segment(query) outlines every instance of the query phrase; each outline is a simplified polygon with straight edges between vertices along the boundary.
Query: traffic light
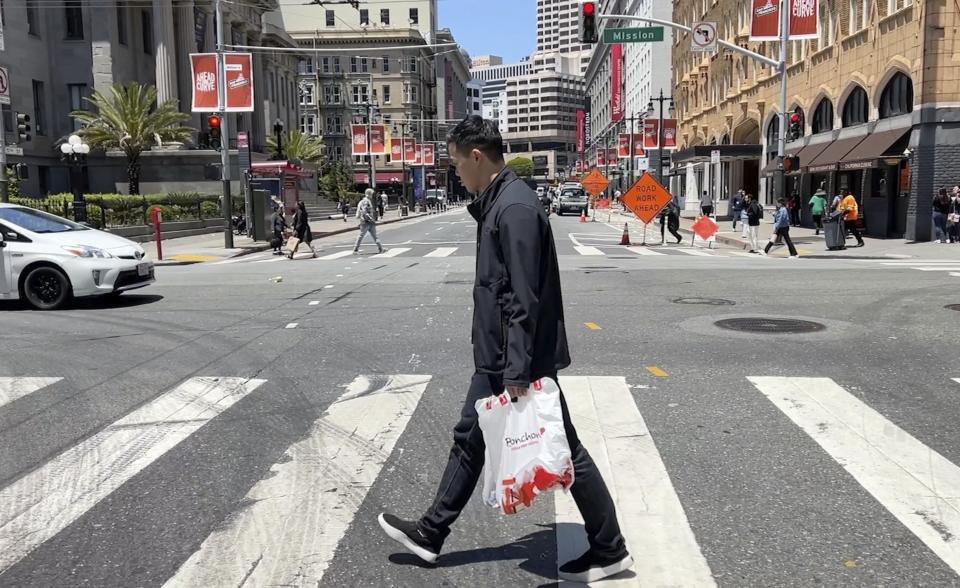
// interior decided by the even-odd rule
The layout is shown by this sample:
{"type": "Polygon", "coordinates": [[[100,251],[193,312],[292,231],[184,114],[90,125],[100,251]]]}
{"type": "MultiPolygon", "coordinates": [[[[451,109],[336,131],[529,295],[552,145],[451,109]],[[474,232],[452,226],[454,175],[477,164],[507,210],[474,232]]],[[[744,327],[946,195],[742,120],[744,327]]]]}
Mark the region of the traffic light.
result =
{"type": "Polygon", "coordinates": [[[582,44],[594,44],[598,42],[597,10],[597,2],[590,0],[581,0],[580,4],[579,25],[579,39],[582,44]]]}
{"type": "Polygon", "coordinates": [[[800,165],[800,160],[799,156],[793,155],[795,156],[785,156],[783,163],[783,169],[785,173],[790,172],[795,172],[799,171],[800,165]]]}
{"type": "Polygon", "coordinates": [[[21,163],[13,164],[13,175],[19,180],[24,180],[29,179],[28,168],[26,164],[21,163]]]}
{"type": "Polygon", "coordinates": [[[795,112],[790,115],[790,119],[788,137],[790,141],[799,139],[803,135],[802,122],[801,123],[802,116],[797,112],[795,112]]]}
{"type": "Polygon", "coordinates": [[[16,122],[18,142],[26,142],[31,140],[30,132],[31,128],[29,124],[30,120],[30,116],[24,113],[17,112],[16,115],[16,122]]]}
{"type": "Polygon", "coordinates": [[[222,147],[221,120],[220,116],[216,115],[210,115],[207,120],[209,128],[209,138],[210,146],[215,150],[220,151],[222,147]]]}

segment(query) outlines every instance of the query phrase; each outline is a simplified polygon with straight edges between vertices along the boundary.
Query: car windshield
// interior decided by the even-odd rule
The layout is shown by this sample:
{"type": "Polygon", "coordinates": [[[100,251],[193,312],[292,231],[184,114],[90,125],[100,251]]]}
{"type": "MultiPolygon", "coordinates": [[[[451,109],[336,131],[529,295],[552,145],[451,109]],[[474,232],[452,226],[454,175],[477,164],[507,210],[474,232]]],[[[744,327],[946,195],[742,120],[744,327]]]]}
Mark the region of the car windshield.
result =
{"type": "Polygon", "coordinates": [[[25,207],[12,207],[10,208],[0,208],[0,219],[8,222],[28,231],[39,234],[89,230],[87,227],[48,213],[38,210],[25,207]]]}
{"type": "Polygon", "coordinates": [[[564,190],[561,197],[568,198],[581,198],[585,196],[585,193],[581,190],[564,190]]]}

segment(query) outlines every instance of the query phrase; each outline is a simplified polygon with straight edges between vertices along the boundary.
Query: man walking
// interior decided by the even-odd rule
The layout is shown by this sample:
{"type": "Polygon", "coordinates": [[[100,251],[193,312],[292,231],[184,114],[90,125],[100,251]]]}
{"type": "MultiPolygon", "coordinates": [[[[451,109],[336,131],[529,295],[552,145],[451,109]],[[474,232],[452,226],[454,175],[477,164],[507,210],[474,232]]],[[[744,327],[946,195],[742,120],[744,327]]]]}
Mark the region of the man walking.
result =
{"type": "Polygon", "coordinates": [[[732,210],[731,214],[732,220],[732,230],[736,232],[737,223],[741,216],[744,203],[743,195],[744,197],[744,192],[741,188],[731,199],[731,206],[732,210]]]}
{"type": "Polygon", "coordinates": [[[360,221],[359,234],[353,253],[358,255],[361,243],[368,232],[370,233],[378,247],[379,253],[383,253],[384,249],[380,241],[377,236],[376,227],[376,222],[373,216],[373,206],[372,199],[376,197],[373,189],[369,188],[365,190],[365,194],[358,204],[357,217],[360,221]]]}
{"type": "MultiPolygon", "coordinates": [[[[774,225],[775,235],[783,240],[787,244],[790,258],[797,258],[798,254],[789,234],[791,220],[789,210],[786,205],[786,201],[782,198],[778,200],[778,208],[775,215],[774,225]]],[[[764,249],[764,254],[768,253],[775,243],[772,237],[764,249]]]]}
{"type": "Polygon", "coordinates": [[[674,194],[665,208],[660,213],[661,246],[666,244],[665,231],[665,226],[676,239],[678,245],[682,240],[682,235],[678,232],[680,216],[680,201],[678,195],[674,194]]]}
{"type": "MultiPolygon", "coordinates": [[[[435,499],[420,519],[408,522],[388,513],[379,515],[379,524],[389,536],[426,562],[435,562],[455,520],[469,501],[483,469],[485,446],[474,405],[480,399],[506,392],[515,399],[526,394],[530,383],[544,377],[557,378],[557,371],[570,365],[565,332],[558,262],[550,224],[534,192],[503,163],[504,144],[495,122],[473,115],[460,122],[448,135],[448,154],[465,189],[477,195],[467,209],[478,222],[472,334],[475,370],[459,422],[454,429],[454,444],[435,499]]],[[[633,566],[616,518],[615,506],[594,462],[579,440],[561,392],[562,418],[573,461],[575,474],[571,492],[585,522],[589,550],[580,557],[559,567],[561,579],[589,583],[618,573],[633,566]]]]}
{"type": "Polygon", "coordinates": [[[386,210],[388,201],[388,197],[386,193],[382,191],[377,201],[379,217],[377,217],[382,219],[385,215],[386,210]]]}
{"type": "Polygon", "coordinates": [[[809,202],[809,206],[811,207],[811,212],[816,228],[815,234],[819,235],[823,227],[822,219],[825,212],[827,202],[826,199],[825,182],[821,182],[819,189],[814,193],[809,202]]]}
{"type": "Polygon", "coordinates": [[[712,216],[714,209],[712,196],[708,192],[707,190],[703,190],[700,200],[701,210],[702,215],[707,217],[712,216]]]}
{"type": "Polygon", "coordinates": [[[746,227],[750,245],[750,253],[758,253],[759,231],[760,222],[763,216],[763,208],[761,204],[753,198],[752,194],[745,194],[745,210],[747,214],[747,223],[746,227]]]}
{"type": "Polygon", "coordinates": [[[862,235],[857,227],[857,222],[859,215],[858,203],[852,193],[847,189],[842,189],[842,198],[839,204],[838,210],[844,212],[843,223],[844,221],[844,234],[845,236],[848,229],[858,241],[857,247],[863,247],[865,244],[862,235]]]}

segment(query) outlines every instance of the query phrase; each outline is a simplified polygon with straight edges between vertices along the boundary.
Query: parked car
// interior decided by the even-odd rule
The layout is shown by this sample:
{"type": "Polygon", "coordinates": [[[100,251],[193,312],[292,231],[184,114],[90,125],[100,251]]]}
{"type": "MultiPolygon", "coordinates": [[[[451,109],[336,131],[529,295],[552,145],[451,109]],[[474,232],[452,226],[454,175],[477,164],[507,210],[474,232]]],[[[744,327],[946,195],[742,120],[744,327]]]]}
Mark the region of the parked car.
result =
{"type": "Polygon", "coordinates": [[[446,190],[441,188],[442,189],[428,189],[425,193],[425,205],[431,208],[443,206],[446,202],[446,190]]]}
{"type": "Polygon", "coordinates": [[[556,208],[557,214],[561,216],[566,212],[573,212],[577,214],[586,213],[588,208],[588,199],[585,191],[581,188],[566,187],[561,189],[560,195],[556,203],[556,208]]]}
{"type": "Polygon", "coordinates": [[[139,244],[122,237],[94,229],[42,211],[22,206],[0,203],[0,299],[23,299],[39,310],[59,309],[74,297],[112,295],[149,285],[155,281],[154,264],[143,260],[145,252],[139,244]]]}

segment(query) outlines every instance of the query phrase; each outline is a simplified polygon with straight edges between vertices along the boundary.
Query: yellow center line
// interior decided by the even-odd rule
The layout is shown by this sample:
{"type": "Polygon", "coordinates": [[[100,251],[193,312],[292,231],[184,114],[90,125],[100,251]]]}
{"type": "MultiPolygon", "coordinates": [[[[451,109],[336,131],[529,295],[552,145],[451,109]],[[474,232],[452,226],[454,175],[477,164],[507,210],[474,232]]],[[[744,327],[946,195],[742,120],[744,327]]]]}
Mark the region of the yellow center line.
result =
{"type": "Polygon", "coordinates": [[[668,373],[656,366],[646,366],[646,370],[656,377],[667,377],[668,373]]]}
{"type": "Polygon", "coordinates": [[[602,330],[602,326],[601,328],[598,324],[591,322],[587,322],[583,324],[589,329],[592,330],[602,330]]]}

